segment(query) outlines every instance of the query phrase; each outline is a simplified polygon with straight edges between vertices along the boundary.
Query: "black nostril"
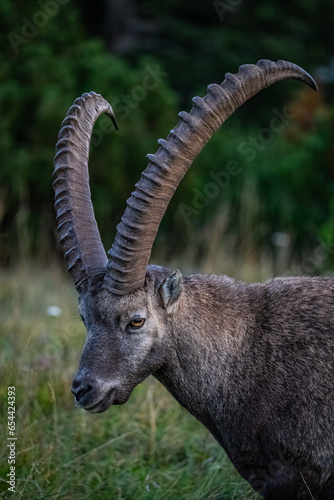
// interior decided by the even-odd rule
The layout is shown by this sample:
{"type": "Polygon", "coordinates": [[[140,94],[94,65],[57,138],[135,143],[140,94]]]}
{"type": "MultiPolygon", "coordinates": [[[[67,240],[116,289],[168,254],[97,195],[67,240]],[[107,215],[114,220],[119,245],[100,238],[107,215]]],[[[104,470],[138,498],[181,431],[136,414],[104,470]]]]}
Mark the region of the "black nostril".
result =
{"type": "Polygon", "coordinates": [[[76,401],[78,401],[92,389],[92,385],[77,381],[74,380],[71,388],[71,392],[75,395],[76,401]]]}

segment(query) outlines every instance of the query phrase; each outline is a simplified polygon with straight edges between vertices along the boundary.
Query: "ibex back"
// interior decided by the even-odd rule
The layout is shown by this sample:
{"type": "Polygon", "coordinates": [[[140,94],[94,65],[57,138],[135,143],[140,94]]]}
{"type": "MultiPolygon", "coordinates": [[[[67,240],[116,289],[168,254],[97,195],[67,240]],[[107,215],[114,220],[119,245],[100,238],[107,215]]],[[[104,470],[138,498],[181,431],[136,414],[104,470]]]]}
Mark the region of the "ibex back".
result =
{"type": "Polygon", "coordinates": [[[213,134],[233,111],[261,89],[289,77],[301,80],[316,89],[315,81],[304,71],[292,63],[261,60],[255,65],[242,66],[236,75],[227,74],[222,85],[210,85],[204,99],[196,97],[190,113],[180,112],[180,120],[166,140],[159,140],[160,147],[156,155],[148,155],[149,163],[129,199],[113,245],[107,256],[101,241],[91,202],[88,173],[88,153],[93,126],[100,113],[108,113],[117,127],[112,108],[100,95],[89,93],[76,100],[63,122],[56,148],[54,182],[58,228],[67,263],[79,295],[79,309],[88,334],[72,389],[77,405],[93,413],[104,412],[110,405],[126,403],[136,385],[152,374],[169,390],[176,399],[207,427],[224,449],[242,476],[267,500],[317,499],[334,500],[334,392],[332,388],[334,369],[334,281],[324,278],[277,278],[264,283],[248,285],[225,276],[195,275],[183,278],[181,272],[148,265],[152,245],[162,217],[177,186],[194,159],[213,134]]]}

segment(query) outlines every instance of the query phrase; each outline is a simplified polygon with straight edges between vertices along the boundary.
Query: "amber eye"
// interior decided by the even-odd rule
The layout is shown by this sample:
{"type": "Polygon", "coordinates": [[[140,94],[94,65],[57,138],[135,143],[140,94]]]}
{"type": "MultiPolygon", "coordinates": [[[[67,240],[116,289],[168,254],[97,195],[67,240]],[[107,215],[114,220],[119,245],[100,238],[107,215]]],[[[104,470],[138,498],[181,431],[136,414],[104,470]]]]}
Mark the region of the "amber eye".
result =
{"type": "Polygon", "coordinates": [[[141,328],[144,324],[145,323],[145,319],[139,318],[135,318],[129,322],[128,326],[133,329],[137,329],[141,328]]]}

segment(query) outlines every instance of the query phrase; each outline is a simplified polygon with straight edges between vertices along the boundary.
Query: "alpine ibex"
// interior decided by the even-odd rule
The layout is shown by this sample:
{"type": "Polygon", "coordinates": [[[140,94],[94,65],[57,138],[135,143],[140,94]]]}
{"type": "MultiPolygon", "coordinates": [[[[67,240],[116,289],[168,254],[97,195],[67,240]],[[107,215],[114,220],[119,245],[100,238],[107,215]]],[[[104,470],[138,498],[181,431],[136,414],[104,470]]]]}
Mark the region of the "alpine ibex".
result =
{"type": "Polygon", "coordinates": [[[228,73],[221,85],[211,84],[204,98],[194,97],[191,113],[180,112],[180,121],[165,141],[160,138],[158,153],[148,156],[149,162],[129,199],[114,241],[107,257],[100,238],[91,201],[88,171],[89,146],[95,120],[103,113],[109,115],[117,128],[112,108],[101,96],[91,92],[77,99],[63,122],[56,148],[54,177],[55,203],[61,245],[79,296],[79,309],[88,333],[77,372],[71,388],[78,406],[94,413],[104,412],[112,405],[125,403],[136,385],[152,373],[183,406],[205,425],[224,449],[239,472],[267,500],[317,499],[334,500],[334,283],[331,279],[303,277],[273,279],[263,283],[247,284],[224,276],[194,275],[183,278],[181,272],[148,265],[151,250],[160,222],[172,196],[188,168],[212,135],[229,116],[250,97],[271,84],[290,77],[301,80],[316,89],[315,81],[303,70],[290,62],[261,60],[255,65],[243,65],[235,76],[228,73]]]}

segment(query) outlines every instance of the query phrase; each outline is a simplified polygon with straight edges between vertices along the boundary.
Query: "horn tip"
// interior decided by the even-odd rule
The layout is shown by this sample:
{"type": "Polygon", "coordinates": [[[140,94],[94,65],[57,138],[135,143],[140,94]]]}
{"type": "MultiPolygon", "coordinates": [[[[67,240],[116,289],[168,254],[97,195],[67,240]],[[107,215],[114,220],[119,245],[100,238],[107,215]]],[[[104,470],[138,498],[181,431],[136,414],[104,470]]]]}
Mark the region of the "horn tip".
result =
{"type": "Polygon", "coordinates": [[[314,90],[316,91],[318,90],[318,86],[316,82],[312,76],[302,68],[296,64],[288,63],[287,62],[283,60],[279,60],[276,64],[286,65],[290,65],[294,67],[300,74],[299,80],[300,79],[301,80],[308,85],[314,90]]]}
{"type": "Polygon", "coordinates": [[[265,59],[260,59],[255,65],[266,70],[270,69],[270,68],[274,69],[275,67],[286,68],[287,70],[291,70],[292,74],[289,76],[302,81],[308,85],[314,90],[317,91],[318,89],[317,83],[315,81],[312,76],[299,66],[293,63],[283,60],[279,60],[275,62],[265,59]]]}

